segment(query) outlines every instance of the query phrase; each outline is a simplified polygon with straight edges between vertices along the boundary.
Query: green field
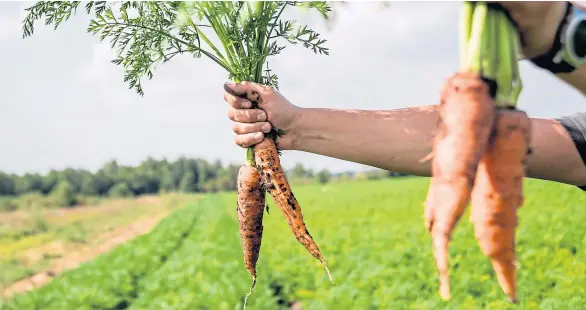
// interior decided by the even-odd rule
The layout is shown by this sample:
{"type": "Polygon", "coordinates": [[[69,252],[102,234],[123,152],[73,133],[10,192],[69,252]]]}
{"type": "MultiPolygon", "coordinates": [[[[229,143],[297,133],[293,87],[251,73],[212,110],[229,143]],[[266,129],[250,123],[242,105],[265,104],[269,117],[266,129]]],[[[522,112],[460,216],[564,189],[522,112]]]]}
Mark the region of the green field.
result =
{"type": "MultiPolygon", "coordinates": [[[[453,301],[446,303],[440,300],[429,236],[425,232],[423,222],[423,203],[428,183],[425,178],[406,178],[317,185],[295,185],[294,190],[302,206],[308,227],[327,259],[335,281],[332,286],[322,267],[293,237],[285,221],[270,199],[270,214],[265,216],[265,234],[258,268],[259,278],[255,292],[249,299],[249,309],[288,309],[294,301],[304,309],[576,309],[586,305],[586,209],[586,196],[577,188],[542,181],[526,180],[526,203],[521,210],[518,237],[519,278],[518,283],[520,303],[515,306],[509,305],[499,288],[489,262],[479,250],[467,217],[462,220],[456,230],[451,247],[453,301]]],[[[242,296],[249,290],[250,277],[243,265],[236,213],[235,192],[209,196],[176,211],[162,222],[151,232],[60,276],[47,286],[9,301],[1,309],[242,309],[242,296]]]]}
{"type": "Polygon", "coordinates": [[[138,234],[137,230],[147,232],[149,227],[144,228],[140,225],[155,225],[154,219],[159,219],[172,212],[174,207],[198,199],[196,195],[161,195],[157,196],[144,196],[137,199],[104,199],[100,204],[91,206],[78,206],[74,208],[61,208],[51,207],[0,213],[0,289],[7,287],[19,281],[53,267],[60,262],[72,263],[72,255],[77,260],[85,260],[95,256],[94,252],[100,252],[103,246],[111,243],[110,239],[114,237],[130,239],[132,234],[138,234]]]}

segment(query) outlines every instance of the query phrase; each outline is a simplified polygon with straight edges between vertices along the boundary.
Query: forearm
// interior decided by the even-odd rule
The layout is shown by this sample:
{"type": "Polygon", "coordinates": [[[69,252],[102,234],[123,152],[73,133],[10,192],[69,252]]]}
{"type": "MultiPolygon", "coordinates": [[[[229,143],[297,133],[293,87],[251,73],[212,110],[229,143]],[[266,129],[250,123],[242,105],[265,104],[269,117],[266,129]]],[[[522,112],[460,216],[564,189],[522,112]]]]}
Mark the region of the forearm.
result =
{"type": "MultiPolygon", "coordinates": [[[[431,176],[431,160],[421,163],[420,160],[430,154],[435,129],[438,122],[437,106],[424,106],[386,111],[336,110],[326,109],[302,109],[299,119],[292,149],[314,153],[393,171],[423,176],[431,176]]],[[[532,138],[531,145],[533,152],[528,162],[528,177],[556,181],[576,185],[586,185],[586,169],[570,137],[564,128],[557,121],[546,119],[532,119],[532,138]]]]}
{"type": "Polygon", "coordinates": [[[385,111],[339,110],[308,108],[303,109],[298,125],[297,136],[294,140],[293,149],[314,153],[359,163],[393,171],[425,176],[430,175],[430,167],[429,162],[420,165],[419,160],[424,157],[431,151],[432,133],[438,120],[438,116],[435,106],[426,106],[385,111]]]}

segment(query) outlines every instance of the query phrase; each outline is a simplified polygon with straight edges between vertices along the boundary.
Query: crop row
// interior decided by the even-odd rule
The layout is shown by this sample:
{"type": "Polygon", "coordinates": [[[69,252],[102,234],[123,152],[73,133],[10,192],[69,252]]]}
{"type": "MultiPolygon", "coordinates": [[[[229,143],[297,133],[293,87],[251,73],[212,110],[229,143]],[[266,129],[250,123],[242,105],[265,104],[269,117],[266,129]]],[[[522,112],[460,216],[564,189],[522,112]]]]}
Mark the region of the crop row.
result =
{"type": "Polygon", "coordinates": [[[197,220],[197,213],[193,211],[194,206],[188,206],[177,211],[163,220],[150,232],[122,245],[111,251],[95,259],[59,276],[46,286],[32,292],[17,296],[4,304],[0,305],[0,309],[5,310],[12,309],[16,310],[53,309],[57,310],[76,309],[126,309],[138,295],[143,284],[141,280],[164,264],[172,253],[178,249],[194,227],[197,220]]]}

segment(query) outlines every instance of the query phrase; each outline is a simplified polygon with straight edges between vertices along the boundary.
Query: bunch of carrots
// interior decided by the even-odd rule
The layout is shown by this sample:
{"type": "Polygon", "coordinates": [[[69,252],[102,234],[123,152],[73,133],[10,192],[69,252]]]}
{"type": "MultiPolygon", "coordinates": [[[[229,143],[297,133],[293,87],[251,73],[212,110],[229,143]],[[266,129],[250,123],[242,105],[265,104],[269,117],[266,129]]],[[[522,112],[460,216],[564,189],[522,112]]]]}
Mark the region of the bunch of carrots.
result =
{"type": "MultiPolygon", "coordinates": [[[[281,211],[295,237],[307,250],[310,254],[321,262],[327,273],[329,279],[333,284],[333,280],[325,259],[318,246],[310,234],[304,221],[301,207],[292,190],[280,162],[280,155],[276,145],[276,138],[283,133],[278,129],[274,129],[259,143],[246,149],[246,163],[240,167],[237,178],[237,211],[240,235],[243,249],[245,267],[253,277],[249,292],[244,299],[244,307],[256,284],[257,276],[256,266],[259,258],[263,232],[263,217],[266,204],[265,195],[267,190],[281,211]]],[[[262,76],[262,68],[268,54],[277,49],[271,39],[280,36],[273,36],[273,30],[285,37],[285,33],[292,30],[292,24],[279,20],[282,12],[288,6],[300,5],[294,2],[281,2],[277,4],[268,2],[256,2],[254,8],[247,4],[247,14],[256,28],[256,33],[249,42],[245,42],[250,52],[260,55],[256,62],[250,64],[251,71],[247,74],[239,76],[234,74],[233,79],[237,83],[246,80],[272,86],[278,88],[275,75],[262,76]]],[[[318,38],[318,34],[302,26],[297,35],[309,34],[309,41],[317,41],[316,45],[312,47],[308,42],[304,42],[305,47],[311,47],[316,52],[328,54],[327,49],[319,46],[326,41],[318,38]]],[[[252,108],[257,108],[263,98],[256,92],[238,94],[225,85],[225,90],[233,95],[248,98],[252,103],[252,108]]],[[[306,7],[317,9],[325,18],[330,9],[325,2],[306,2],[306,7]]]]}
{"type": "Polygon", "coordinates": [[[328,274],[330,281],[333,281],[324,257],[309,232],[304,222],[301,208],[291,189],[281,165],[274,141],[270,138],[266,138],[254,147],[255,151],[247,151],[250,153],[254,152],[254,162],[248,162],[240,168],[237,181],[237,188],[238,200],[237,209],[246,268],[252,276],[253,280],[250,290],[246,298],[251,294],[256,282],[256,265],[259,255],[263,230],[262,220],[265,207],[265,190],[270,193],[283,214],[296,238],[316,259],[320,260],[328,274]]]}
{"type": "Polygon", "coordinates": [[[530,151],[530,123],[527,114],[515,108],[522,88],[518,66],[518,37],[513,25],[502,8],[497,4],[481,2],[465,2],[462,13],[461,44],[461,69],[446,81],[440,94],[440,119],[433,146],[432,176],[425,204],[425,224],[433,239],[433,250],[439,275],[440,295],[445,300],[451,299],[448,268],[448,245],[455,227],[470,201],[472,205],[471,216],[476,238],[483,253],[490,258],[501,288],[512,302],[516,301],[516,275],[515,232],[517,224],[517,211],[524,201],[522,184],[525,174],[525,164],[530,151]]]}

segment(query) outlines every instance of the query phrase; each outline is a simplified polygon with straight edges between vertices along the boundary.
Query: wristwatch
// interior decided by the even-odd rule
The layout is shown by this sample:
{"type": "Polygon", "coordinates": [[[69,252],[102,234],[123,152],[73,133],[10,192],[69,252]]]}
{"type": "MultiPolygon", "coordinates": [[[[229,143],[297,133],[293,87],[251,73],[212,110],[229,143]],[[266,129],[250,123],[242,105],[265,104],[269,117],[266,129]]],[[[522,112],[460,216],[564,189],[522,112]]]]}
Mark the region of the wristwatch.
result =
{"type": "Polygon", "coordinates": [[[567,73],[572,72],[577,68],[586,62],[586,17],[585,13],[568,1],[565,16],[559,26],[551,48],[548,52],[540,56],[530,59],[534,64],[553,73],[567,73]]]}

